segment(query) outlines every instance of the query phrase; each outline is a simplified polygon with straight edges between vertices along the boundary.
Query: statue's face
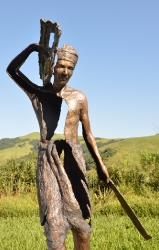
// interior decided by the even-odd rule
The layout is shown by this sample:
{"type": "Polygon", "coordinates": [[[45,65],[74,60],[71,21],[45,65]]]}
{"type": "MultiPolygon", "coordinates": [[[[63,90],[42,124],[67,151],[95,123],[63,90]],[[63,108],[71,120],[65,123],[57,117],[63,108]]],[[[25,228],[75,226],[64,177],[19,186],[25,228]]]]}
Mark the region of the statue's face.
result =
{"type": "Polygon", "coordinates": [[[54,68],[54,83],[59,84],[57,85],[61,85],[61,87],[64,87],[66,85],[73,73],[74,68],[74,64],[72,62],[65,60],[58,60],[55,67],[54,68]]]}

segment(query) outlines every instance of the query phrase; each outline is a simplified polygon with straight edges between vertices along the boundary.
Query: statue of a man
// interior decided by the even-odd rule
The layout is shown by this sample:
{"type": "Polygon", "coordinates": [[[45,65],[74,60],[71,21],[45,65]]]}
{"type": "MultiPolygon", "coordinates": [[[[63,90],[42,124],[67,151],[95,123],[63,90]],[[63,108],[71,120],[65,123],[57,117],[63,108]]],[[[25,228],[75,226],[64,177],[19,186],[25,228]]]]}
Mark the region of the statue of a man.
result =
{"type": "Polygon", "coordinates": [[[75,250],[90,250],[91,218],[91,208],[86,173],[86,167],[81,147],[78,138],[78,128],[79,120],[82,124],[84,139],[93,158],[96,164],[99,177],[106,182],[109,183],[109,176],[106,168],[99,154],[96,143],[91,131],[88,113],[88,108],[86,96],[80,91],[67,86],[68,81],[72,75],[78,59],[78,55],[75,49],[69,45],[64,45],[61,49],[57,49],[57,54],[58,58],[55,66],[52,70],[54,71],[54,80],[53,84],[49,81],[43,86],[39,86],[31,82],[19,69],[30,54],[35,51],[42,53],[47,57],[49,57],[48,53],[42,45],[38,44],[31,44],[16,57],[12,61],[7,68],[8,74],[28,96],[31,101],[39,123],[41,140],[39,144],[38,161],[36,174],[36,178],[38,193],[38,198],[40,210],[40,217],[41,223],[44,227],[48,248],[50,250],[62,250],[66,249],[65,240],[68,230],[72,230],[75,250]],[[52,143],[51,139],[57,126],[60,115],[62,100],[64,99],[68,106],[68,111],[65,124],[64,131],[65,140],[59,140],[52,143]],[[60,156],[64,150],[64,163],[61,163],[60,156]]]}

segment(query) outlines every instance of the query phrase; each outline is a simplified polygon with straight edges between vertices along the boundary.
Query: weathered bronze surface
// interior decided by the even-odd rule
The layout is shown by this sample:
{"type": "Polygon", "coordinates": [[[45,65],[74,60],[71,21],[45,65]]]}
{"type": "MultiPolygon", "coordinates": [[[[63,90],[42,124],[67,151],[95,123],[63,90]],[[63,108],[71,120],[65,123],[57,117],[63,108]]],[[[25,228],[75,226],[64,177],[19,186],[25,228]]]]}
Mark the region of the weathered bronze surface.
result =
{"type": "MultiPolygon", "coordinates": [[[[64,45],[61,49],[57,48],[58,43],[61,32],[59,25],[50,21],[45,22],[45,20],[41,18],[41,36],[39,44],[31,44],[12,60],[7,69],[8,74],[29,97],[38,120],[40,129],[40,138],[38,154],[38,160],[36,174],[36,178],[41,224],[44,228],[47,244],[49,250],[61,250],[66,249],[65,240],[68,230],[72,230],[75,250],[90,250],[90,234],[92,229],[91,218],[91,208],[86,173],[86,167],[81,147],[78,138],[78,128],[79,120],[82,124],[83,136],[89,150],[96,164],[99,177],[106,183],[109,183],[127,213],[129,208],[125,200],[121,199],[121,195],[109,177],[107,169],[100,156],[93,136],[91,130],[88,112],[88,106],[86,96],[80,91],[67,86],[68,81],[72,75],[78,59],[78,54],[74,48],[70,45],[64,45]],[[39,62],[40,76],[43,82],[43,86],[39,86],[31,82],[19,69],[28,57],[34,51],[39,52],[39,62]],[[62,100],[65,100],[68,106],[68,111],[65,123],[64,132],[65,140],[59,140],[52,143],[51,140],[57,127],[60,116],[62,100]],[[51,48],[49,46],[50,33],[54,33],[54,42],[51,48]],[[61,161],[60,156],[64,150],[64,162],[61,161]],[[54,61],[56,53],[58,57],[56,65],[54,67],[54,61]],[[53,85],[51,82],[52,73],[54,76],[53,85]]],[[[132,220],[134,220],[132,213],[128,213],[132,220]]]]}
{"type": "Polygon", "coordinates": [[[100,156],[93,136],[91,131],[88,113],[88,106],[86,96],[80,91],[67,86],[67,83],[72,75],[78,59],[78,54],[74,48],[70,45],[64,45],[61,49],[57,48],[58,43],[61,32],[60,25],[41,19],[41,36],[39,44],[31,44],[16,57],[13,60],[8,66],[7,71],[10,76],[29,97],[38,120],[40,129],[40,138],[36,176],[41,225],[44,226],[48,249],[66,249],[65,240],[68,230],[71,229],[73,233],[74,245],[76,250],[90,250],[91,216],[91,208],[86,173],[86,167],[81,147],[78,138],[78,125],[80,120],[82,124],[84,138],[96,162],[99,175],[105,182],[109,181],[108,172],[100,156]],[[19,69],[26,59],[34,51],[39,52],[39,62],[40,76],[43,82],[43,86],[39,86],[31,82],[19,69]],[[63,99],[68,104],[68,110],[64,130],[65,140],[54,141],[54,144],[50,141],[53,136],[59,120],[61,110],[61,106],[63,99]],[[55,34],[53,46],[49,48],[49,40],[51,31],[55,34]],[[60,156],[64,150],[64,163],[61,162],[60,156]],[[54,67],[54,59],[57,52],[58,58],[56,65],[54,67]],[[50,80],[53,73],[54,78],[53,85],[50,80]]]}
{"type": "Polygon", "coordinates": [[[49,72],[48,71],[50,67],[51,69],[54,65],[54,62],[56,53],[56,49],[58,46],[59,39],[61,35],[62,32],[60,28],[58,23],[53,23],[50,20],[46,21],[43,19],[40,20],[41,26],[40,39],[39,44],[41,45],[49,52],[50,56],[48,59],[40,50],[39,55],[39,69],[40,77],[43,81],[43,83],[44,85],[48,83],[52,75],[52,72],[49,72]],[[54,41],[51,48],[50,46],[49,48],[50,35],[52,33],[54,33],[54,41]],[[49,74],[50,73],[51,73],[51,75],[49,74]],[[47,79],[46,77],[47,75],[47,79]]]}

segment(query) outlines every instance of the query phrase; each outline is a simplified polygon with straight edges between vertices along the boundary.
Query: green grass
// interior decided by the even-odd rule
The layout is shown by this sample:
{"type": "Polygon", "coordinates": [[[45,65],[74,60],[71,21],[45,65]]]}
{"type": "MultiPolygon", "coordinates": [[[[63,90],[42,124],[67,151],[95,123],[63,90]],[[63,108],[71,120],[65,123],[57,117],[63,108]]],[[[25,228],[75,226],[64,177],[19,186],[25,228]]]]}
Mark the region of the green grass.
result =
{"type": "Polygon", "coordinates": [[[132,224],[130,220],[126,217],[112,216],[107,217],[101,216],[97,216],[94,220],[94,229],[92,235],[92,242],[91,240],[93,250],[101,249],[118,250],[132,250],[141,249],[146,250],[155,249],[157,250],[159,246],[159,236],[157,232],[159,227],[157,226],[154,231],[155,226],[157,221],[155,219],[149,218],[144,218],[143,223],[145,228],[146,228],[150,235],[152,235],[153,239],[149,241],[145,241],[139,234],[132,224]]]}
{"type": "MultiPolygon", "coordinates": [[[[98,207],[93,198],[93,209],[94,213],[93,222],[93,231],[91,235],[91,249],[94,250],[137,250],[159,250],[159,214],[153,215],[151,210],[155,209],[158,210],[159,205],[158,194],[151,197],[134,196],[130,195],[126,197],[130,204],[134,207],[136,206],[136,211],[140,220],[149,234],[153,237],[152,240],[146,241],[137,231],[129,218],[123,212],[119,203],[113,195],[105,201],[101,200],[98,201],[98,207]],[[151,206],[151,209],[146,209],[151,206]]],[[[27,194],[27,195],[4,197],[0,198],[0,249],[7,250],[43,250],[47,249],[43,232],[43,226],[41,228],[38,213],[38,208],[36,194],[27,194]]],[[[67,239],[67,244],[68,250],[72,250],[73,248],[72,234],[69,232],[67,239]]]]}
{"type": "MultiPolygon", "coordinates": [[[[134,138],[130,138],[122,140],[118,142],[107,145],[111,148],[116,149],[117,149],[117,154],[116,154],[108,159],[107,165],[113,165],[111,164],[117,165],[121,165],[126,167],[130,164],[136,164],[139,160],[140,156],[140,152],[143,150],[148,150],[155,153],[159,153],[159,146],[158,148],[159,142],[159,135],[154,135],[156,136],[151,136],[134,138]]],[[[102,151],[107,147],[105,146],[99,149],[102,151]]]]}
{"type": "MultiPolygon", "coordinates": [[[[91,235],[91,249],[94,250],[143,250],[159,250],[159,193],[152,190],[148,185],[136,181],[137,176],[130,172],[129,177],[137,182],[130,181],[126,186],[124,180],[119,186],[122,193],[127,201],[134,210],[137,215],[149,234],[154,238],[148,241],[144,240],[125,213],[113,192],[102,192],[97,182],[97,175],[94,170],[88,171],[89,182],[91,185],[91,197],[93,208],[93,231],[91,235]]],[[[22,189],[23,182],[20,186],[19,195],[11,196],[12,192],[5,192],[6,196],[2,192],[0,200],[0,250],[19,250],[23,249],[30,250],[43,250],[47,249],[43,233],[43,229],[40,225],[38,213],[38,207],[34,185],[32,190],[32,194],[23,194],[22,189]]],[[[121,174],[121,169],[125,171],[135,169],[134,167],[136,163],[139,164],[140,151],[147,149],[158,154],[158,149],[159,135],[154,136],[137,138],[131,138],[112,142],[107,139],[98,139],[99,145],[103,143],[108,143],[99,149],[102,151],[108,147],[118,149],[117,153],[112,157],[108,158],[107,165],[115,166],[114,174],[121,174]]],[[[13,157],[17,158],[29,153],[32,146],[29,142],[33,140],[39,140],[39,133],[32,133],[21,138],[22,139],[29,139],[22,148],[18,146],[22,143],[17,143],[14,147],[0,150],[1,163],[9,158],[13,157]]],[[[73,250],[72,234],[69,232],[67,240],[67,250],[73,250]]],[[[152,177],[151,171],[154,167],[153,163],[144,167],[141,171],[150,171],[150,175],[145,176],[152,177]]],[[[4,169],[7,175],[11,172],[6,171],[11,169],[11,166],[8,161],[4,169]]],[[[63,135],[55,135],[54,139],[62,139],[63,135]]],[[[1,181],[4,180],[3,174],[4,172],[2,167],[1,172],[1,181]]],[[[33,158],[29,164],[35,165],[36,160],[33,158]]],[[[81,143],[83,143],[81,136],[80,139],[81,143]]],[[[156,180],[158,180],[158,171],[157,174],[156,180]]],[[[15,172],[14,164],[12,164],[15,172]]],[[[134,173],[138,173],[137,169],[134,173]]],[[[3,184],[6,185],[6,180],[3,184]]],[[[27,164],[24,169],[26,170],[27,164]]]]}
{"type": "Polygon", "coordinates": [[[2,163],[6,161],[7,159],[14,158],[19,158],[24,156],[28,154],[31,150],[32,145],[28,144],[28,142],[26,142],[24,147],[22,147],[22,148],[18,146],[19,144],[19,143],[13,147],[12,148],[8,148],[3,150],[0,150],[0,163],[2,163]]]}
{"type": "MultiPolygon", "coordinates": [[[[93,231],[91,235],[91,249],[94,250],[133,250],[158,250],[159,248],[159,221],[152,218],[144,218],[143,223],[149,234],[151,234],[153,238],[148,241],[144,240],[139,234],[132,224],[129,219],[125,217],[113,216],[105,217],[107,216],[98,216],[94,218],[93,231]]],[[[40,225],[38,216],[31,216],[33,217],[5,218],[7,219],[1,218],[0,237],[0,249],[7,250],[42,250],[47,249],[43,233],[43,229],[40,225]]],[[[69,250],[73,249],[72,235],[69,233],[66,243],[69,250]]]]}
{"type": "Polygon", "coordinates": [[[25,217],[38,216],[38,205],[37,201],[36,194],[24,194],[26,195],[15,196],[11,196],[7,197],[7,196],[0,198],[0,218],[16,218],[25,217]]]}
{"type": "MultiPolygon", "coordinates": [[[[16,145],[14,147],[8,148],[1,150],[0,151],[0,164],[4,163],[7,160],[13,158],[20,158],[24,156],[28,155],[31,150],[32,146],[33,147],[30,143],[30,141],[35,140],[35,139],[39,141],[40,141],[40,134],[37,132],[33,133],[31,133],[27,135],[19,137],[22,141],[22,143],[16,143],[16,145]],[[23,139],[29,139],[24,144],[23,139]],[[20,146],[23,145],[22,147],[20,146]]],[[[55,134],[54,136],[54,140],[58,139],[62,139],[64,138],[63,135],[55,134]]]]}

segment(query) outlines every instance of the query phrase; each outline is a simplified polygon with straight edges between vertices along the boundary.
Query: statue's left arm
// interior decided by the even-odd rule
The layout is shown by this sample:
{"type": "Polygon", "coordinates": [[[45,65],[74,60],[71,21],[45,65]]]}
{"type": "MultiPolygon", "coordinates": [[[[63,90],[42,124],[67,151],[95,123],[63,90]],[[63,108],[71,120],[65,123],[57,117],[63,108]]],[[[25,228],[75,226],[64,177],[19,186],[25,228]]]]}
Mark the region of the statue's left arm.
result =
{"type": "Polygon", "coordinates": [[[108,183],[109,181],[109,176],[106,165],[103,162],[100,155],[97,147],[96,142],[93,135],[91,131],[90,123],[88,113],[88,105],[87,100],[85,96],[83,96],[82,105],[80,112],[80,121],[82,122],[83,136],[87,146],[96,164],[97,168],[97,172],[100,179],[108,183]]]}

